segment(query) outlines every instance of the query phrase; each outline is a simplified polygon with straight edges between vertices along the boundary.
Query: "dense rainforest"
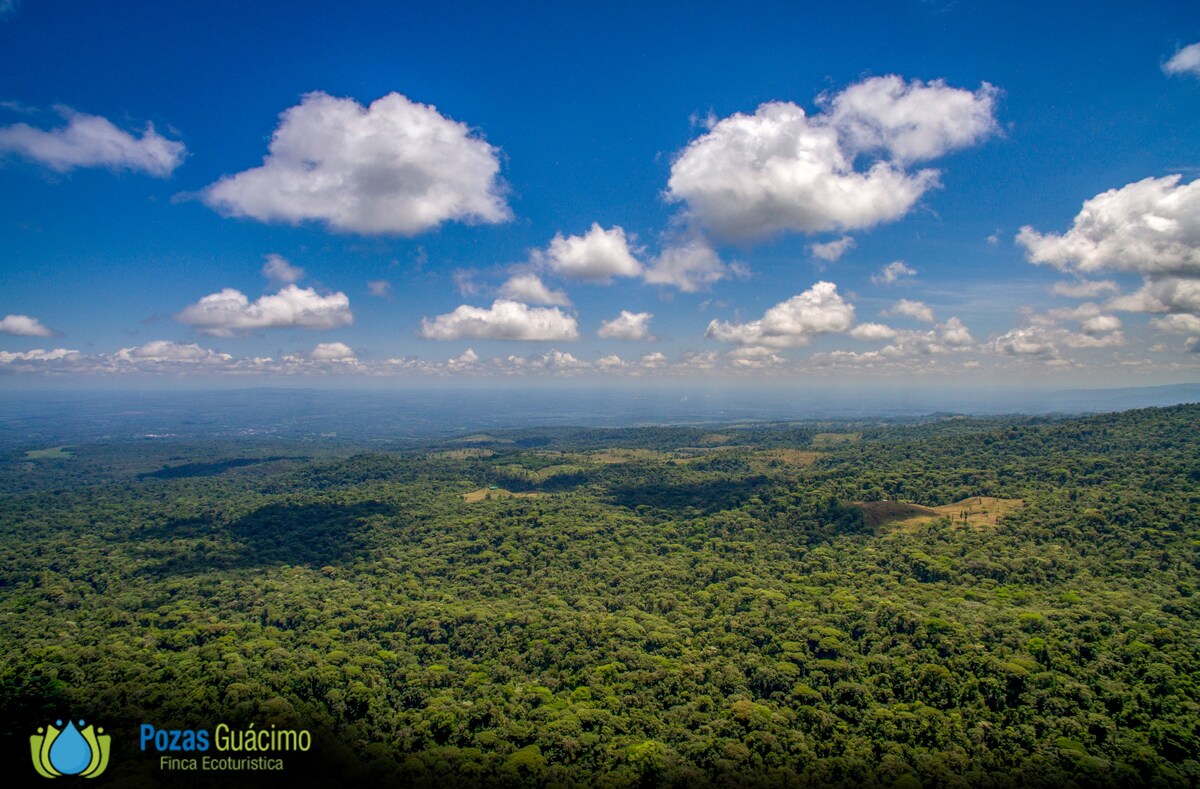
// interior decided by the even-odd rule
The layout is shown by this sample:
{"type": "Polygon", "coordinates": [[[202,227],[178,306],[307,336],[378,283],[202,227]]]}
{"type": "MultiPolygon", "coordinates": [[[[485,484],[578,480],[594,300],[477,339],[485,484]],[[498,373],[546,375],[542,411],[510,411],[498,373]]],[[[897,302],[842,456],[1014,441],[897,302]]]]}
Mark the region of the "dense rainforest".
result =
{"type": "MultiPolygon", "coordinates": [[[[137,727],[271,726],[310,729],[318,745],[274,779],[282,786],[349,776],[376,786],[1198,786],[1200,767],[1200,404],[1073,418],[931,418],[903,424],[872,421],[631,428],[506,430],[366,451],[266,440],[120,442],[6,449],[0,453],[0,712],[9,774],[35,781],[27,741],[37,726],[67,715],[102,721],[113,736],[112,764],[96,785],[211,785],[212,777],[168,773],[137,748],[137,727]]],[[[229,772],[225,784],[269,782],[272,777],[229,772]]]]}

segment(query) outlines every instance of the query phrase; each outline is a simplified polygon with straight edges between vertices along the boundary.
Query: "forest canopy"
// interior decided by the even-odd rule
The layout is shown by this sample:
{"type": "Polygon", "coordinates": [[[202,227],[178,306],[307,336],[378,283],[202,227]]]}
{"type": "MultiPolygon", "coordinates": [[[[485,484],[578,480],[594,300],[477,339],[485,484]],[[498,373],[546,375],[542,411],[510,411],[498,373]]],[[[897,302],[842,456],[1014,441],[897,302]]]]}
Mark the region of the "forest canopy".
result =
{"type": "Polygon", "coordinates": [[[107,781],[187,785],[134,752],[138,724],[307,726],[318,738],[306,773],[415,785],[1194,786],[1200,781],[1200,551],[1200,405],[1074,418],[931,418],[908,424],[862,421],[617,429],[559,428],[494,431],[382,451],[265,441],[91,443],[6,450],[0,457],[0,716],[6,742],[22,745],[37,726],[67,711],[99,720],[126,746],[115,754],[107,781]]]}

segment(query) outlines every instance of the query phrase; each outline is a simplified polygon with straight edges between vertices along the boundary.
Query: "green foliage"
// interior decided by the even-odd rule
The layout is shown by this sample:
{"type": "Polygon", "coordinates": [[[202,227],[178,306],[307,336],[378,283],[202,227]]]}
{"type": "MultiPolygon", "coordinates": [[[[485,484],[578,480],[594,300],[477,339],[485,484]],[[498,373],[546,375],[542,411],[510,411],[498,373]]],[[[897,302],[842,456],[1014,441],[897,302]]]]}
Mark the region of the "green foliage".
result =
{"type": "Polygon", "coordinates": [[[1200,782],[1200,435],[1200,406],[1181,406],[1075,419],[935,420],[916,425],[824,424],[721,428],[729,439],[712,448],[711,429],[527,430],[479,438],[493,454],[446,453],[447,445],[340,457],[308,447],[302,459],[289,446],[183,445],[77,445],[65,461],[8,460],[0,491],[0,726],[11,740],[64,706],[101,714],[115,730],[151,719],[182,725],[220,720],[309,726],[344,768],[381,783],[517,785],[1173,786],[1200,782]],[[873,534],[853,501],[891,499],[934,506],[984,494],[1025,500],[995,528],[977,529],[944,518],[907,533],[873,534]],[[545,495],[466,502],[462,493],[491,485],[545,495]],[[810,448],[817,435],[821,457],[810,465],[783,462],[767,450],[810,448]],[[590,454],[616,448],[639,450],[619,457],[590,454]]]}

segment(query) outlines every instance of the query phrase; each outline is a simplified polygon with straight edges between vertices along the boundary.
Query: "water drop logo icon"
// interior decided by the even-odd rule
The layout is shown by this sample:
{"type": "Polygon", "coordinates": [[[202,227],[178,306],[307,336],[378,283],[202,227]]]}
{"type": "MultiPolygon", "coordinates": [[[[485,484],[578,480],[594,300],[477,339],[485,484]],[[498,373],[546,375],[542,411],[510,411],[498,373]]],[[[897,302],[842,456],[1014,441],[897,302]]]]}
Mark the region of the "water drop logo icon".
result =
{"type": "Polygon", "coordinates": [[[78,728],[74,721],[68,721],[64,728],[62,719],[53,724],[38,728],[38,733],[30,737],[31,755],[34,767],[41,776],[48,778],[70,775],[94,778],[103,773],[108,765],[111,737],[103,734],[103,728],[86,725],[84,720],[78,720],[78,728]]]}

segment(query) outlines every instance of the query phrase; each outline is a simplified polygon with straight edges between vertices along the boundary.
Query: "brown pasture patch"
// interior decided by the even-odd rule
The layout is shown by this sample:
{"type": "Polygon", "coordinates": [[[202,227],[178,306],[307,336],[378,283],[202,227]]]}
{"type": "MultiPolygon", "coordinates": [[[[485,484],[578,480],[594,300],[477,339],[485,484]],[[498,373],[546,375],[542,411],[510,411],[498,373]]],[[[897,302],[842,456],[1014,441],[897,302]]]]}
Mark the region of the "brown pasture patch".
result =
{"type": "Polygon", "coordinates": [[[490,499],[519,498],[538,498],[545,495],[539,492],[513,492],[499,488],[481,488],[461,495],[466,502],[476,502],[490,499]]]}
{"type": "Polygon", "coordinates": [[[432,457],[452,459],[466,459],[476,457],[491,457],[496,453],[492,450],[478,447],[472,447],[461,449],[440,451],[433,453],[432,457]]]}
{"type": "Polygon", "coordinates": [[[860,440],[862,434],[855,432],[849,433],[827,432],[815,434],[812,439],[812,446],[816,447],[836,445],[846,443],[853,443],[860,440]]]}
{"type": "Polygon", "coordinates": [[[932,508],[914,504],[894,501],[858,502],[853,504],[863,510],[867,525],[873,529],[888,527],[890,531],[909,532],[940,518],[949,518],[952,524],[979,529],[994,528],[1003,516],[1025,505],[1022,499],[1003,499],[991,497],[971,497],[961,501],[932,508]]]}
{"type": "Polygon", "coordinates": [[[790,465],[803,466],[810,466],[821,457],[823,453],[805,450],[785,449],[776,449],[774,450],[766,450],[758,453],[759,457],[769,460],[779,460],[790,465]]]}
{"type": "Polygon", "coordinates": [[[624,449],[614,448],[588,453],[579,457],[599,463],[610,464],[619,464],[640,461],[661,461],[677,459],[674,454],[646,449],[624,449]]]}

